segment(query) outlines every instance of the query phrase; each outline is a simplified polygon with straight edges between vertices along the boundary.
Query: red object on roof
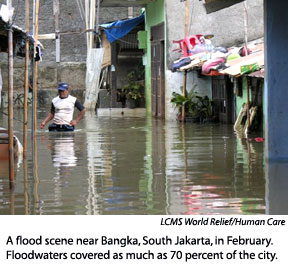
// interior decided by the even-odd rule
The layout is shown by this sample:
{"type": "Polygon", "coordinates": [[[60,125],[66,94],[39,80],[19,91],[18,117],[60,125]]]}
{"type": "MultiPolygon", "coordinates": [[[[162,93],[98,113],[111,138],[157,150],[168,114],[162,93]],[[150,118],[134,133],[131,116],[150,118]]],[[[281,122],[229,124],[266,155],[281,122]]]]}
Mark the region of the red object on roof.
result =
{"type": "MultiPolygon", "coordinates": [[[[179,40],[174,40],[173,43],[178,43],[181,51],[184,55],[184,57],[192,56],[192,51],[195,45],[201,43],[201,37],[203,37],[203,35],[199,35],[200,34],[196,35],[187,36],[183,39],[179,40]]],[[[204,38],[204,42],[205,44],[205,40],[204,38]]]]}

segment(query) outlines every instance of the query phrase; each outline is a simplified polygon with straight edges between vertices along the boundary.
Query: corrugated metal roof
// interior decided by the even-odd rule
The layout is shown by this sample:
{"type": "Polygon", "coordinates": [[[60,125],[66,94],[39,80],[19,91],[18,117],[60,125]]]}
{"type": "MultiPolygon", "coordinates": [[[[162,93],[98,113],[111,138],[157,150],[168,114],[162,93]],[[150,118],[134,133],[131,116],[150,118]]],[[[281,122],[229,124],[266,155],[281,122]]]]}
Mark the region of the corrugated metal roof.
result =
{"type": "Polygon", "coordinates": [[[264,65],[264,52],[262,51],[260,52],[246,56],[247,57],[242,57],[229,62],[230,67],[226,68],[226,69],[221,71],[221,73],[227,74],[232,76],[236,76],[241,75],[241,66],[248,65],[252,64],[257,63],[260,67],[264,65]]]}

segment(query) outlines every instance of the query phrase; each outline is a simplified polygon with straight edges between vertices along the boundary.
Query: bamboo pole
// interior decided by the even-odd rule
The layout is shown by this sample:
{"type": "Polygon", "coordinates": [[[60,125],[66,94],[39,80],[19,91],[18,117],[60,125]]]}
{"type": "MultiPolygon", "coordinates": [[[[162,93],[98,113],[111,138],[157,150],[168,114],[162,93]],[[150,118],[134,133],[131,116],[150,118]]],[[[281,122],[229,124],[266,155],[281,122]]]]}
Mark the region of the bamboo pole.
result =
{"type": "Polygon", "coordinates": [[[28,215],[29,213],[29,202],[28,185],[28,175],[27,160],[28,159],[24,158],[23,163],[23,167],[24,183],[24,201],[25,215],[28,215]]]}
{"type": "MultiPolygon", "coordinates": [[[[15,166],[14,163],[14,142],[13,121],[13,41],[12,20],[12,16],[9,20],[9,24],[10,26],[8,30],[8,123],[9,145],[9,175],[10,187],[13,187],[15,178],[14,173],[15,166]]],[[[7,0],[7,5],[10,12],[12,8],[12,0],[7,0]]]]}
{"type": "Polygon", "coordinates": [[[189,0],[186,0],[185,9],[185,35],[186,37],[189,33],[189,0]]]}
{"type": "MultiPolygon", "coordinates": [[[[189,32],[189,0],[186,0],[185,7],[185,36],[187,36],[189,32]]],[[[186,97],[186,93],[187,79],[187,72],[185,69],[183,80],[183,96],[186,97]]],[[[185,121],[185,103],[182,107],[182,123],[186,122],[185,121]]]]}
{"type": "Polygon", "coordinates": [[[33,67],[33,134],[33,168],[34,184],[35,202],[36,208],[37,210],[39,205],[38,188],[39,179],[38,176],[38,159],[36,131],[37,129],[37,111],[38,89],[37,85],[38,77],[38,62],[35,61],[36,54],[36,50],[38,39],[38,35],[39,13],[39,0],[34,1],[34,5],[33,10],[34,15],[33,32],[35,41],[34,46],[33,67]]]}
{"type": "Polygon", "coordinates": [[[25,0],[25,27],[26,35],[25,56],[25,64],[24,85],[24,104],[23,125],[23,152],[24,158],[26,157],[27,147],[27,139],[28,119],[28,99],[29,79],[28,75],[29,69],[29,41],[28,37],[29,33],[29,17],[30,19],[29,12],[29,6],[30,8],[29,0],[25,0]]]}

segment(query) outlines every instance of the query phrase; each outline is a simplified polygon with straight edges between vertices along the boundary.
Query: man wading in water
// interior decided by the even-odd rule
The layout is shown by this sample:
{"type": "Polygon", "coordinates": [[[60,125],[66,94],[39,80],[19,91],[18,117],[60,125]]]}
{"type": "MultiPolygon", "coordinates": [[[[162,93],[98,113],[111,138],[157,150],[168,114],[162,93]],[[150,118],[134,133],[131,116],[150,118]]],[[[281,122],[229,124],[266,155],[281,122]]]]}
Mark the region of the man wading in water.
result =
{"type": "Polygon", "coordinates": [[[39,125],[42,130],[48,122],[53,119],[53,123],[48,126],[49,131],[74,131],[76,124],[81,120],[84,115],[86,110],[84,106],[74,97],[69,94],[69,89],[68,91],[69,85],[63,82],[58,84],[58,91],[59,95],[53,99],[50,112],[43,122],[39,125]],[[80,112],[75,120],[73,120],[74,107],[76,107],[80,112]]]}

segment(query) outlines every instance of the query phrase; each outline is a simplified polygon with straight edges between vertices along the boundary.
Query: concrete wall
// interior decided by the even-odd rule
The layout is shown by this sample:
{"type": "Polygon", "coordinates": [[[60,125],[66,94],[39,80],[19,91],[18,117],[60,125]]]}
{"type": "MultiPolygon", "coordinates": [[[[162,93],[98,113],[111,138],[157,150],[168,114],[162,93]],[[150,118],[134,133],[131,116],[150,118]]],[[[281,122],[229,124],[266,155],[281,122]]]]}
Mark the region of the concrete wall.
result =
{"type": "MultiPolygon", "coordinates": [[[[173,73],[169,70],[166,70],[166,100],[165,98],[166,104],[166,119],[169,120],[176,120],[177,116],[177,110],[172,106],[171,102],[172,94],[174,91],[182,94],[183,86],[183,72],[177,72],[173,73]]],[[[198,74],[195,72],[190,72],[187,76],[187,91],[190,91],[193,87],[195,91],[197,91],[199,96],[206,96],[206,95],[210,98],[212,98],[212,87],[211,77],[205,76],[201,77],[203,78],[198,78],[198,74]]]]}
{"type": "MultiPolygon", "coordinates": [[[[212,42],[216,46],[224,46],[228,47],[233,45],[242,44],[244,41],[244,15],[243,2],[211,14],[207,14],[202,1],[190,1],[189,20],[189,34],[213,34],[212,42]]],[[[178,92],[183,83],[183,73],[172,73],[169,69],[174,60],[180,58],[180,53],[172,50],[179,48],[178,44],[173,44],[173,40],[183,39],[185,34],[185,2],[170,0],[166,0],[166,12],[167,34],[167,65],[166,76],[170,78],[167,83],[166,92],[166,116],[168,120],[172,119],[176,119],[175,112],[170,102],[171,97],[173,90],[178,92]]],[[[263,0],[248,1],[248,29],[249,40],[253,40],[261,38],[264,34],[263,23],[263,0]]],[[[194,72],[188,73],[187,86],[188,91],[194,84],[198,84],[197,89],[201,95],[205,95],[212,96],[211,78],[198,78],[194,72]]]]}

